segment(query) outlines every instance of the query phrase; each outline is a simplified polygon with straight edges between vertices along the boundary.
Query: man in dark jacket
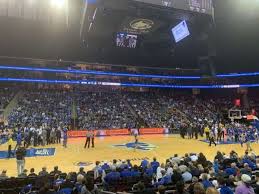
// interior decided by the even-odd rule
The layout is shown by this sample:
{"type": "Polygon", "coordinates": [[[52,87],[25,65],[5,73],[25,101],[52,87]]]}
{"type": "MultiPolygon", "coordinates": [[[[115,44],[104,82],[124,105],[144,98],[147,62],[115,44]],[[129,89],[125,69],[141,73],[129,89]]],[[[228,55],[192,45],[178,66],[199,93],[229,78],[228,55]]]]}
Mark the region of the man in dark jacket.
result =
{"type": "Polygon", "coordinates": [[[25,163],[26,149],[23,147],[19,146],[16,151],[16,155],[17,169],[18,176],[22,173],[23,173],[25,165],[25,163]]]}

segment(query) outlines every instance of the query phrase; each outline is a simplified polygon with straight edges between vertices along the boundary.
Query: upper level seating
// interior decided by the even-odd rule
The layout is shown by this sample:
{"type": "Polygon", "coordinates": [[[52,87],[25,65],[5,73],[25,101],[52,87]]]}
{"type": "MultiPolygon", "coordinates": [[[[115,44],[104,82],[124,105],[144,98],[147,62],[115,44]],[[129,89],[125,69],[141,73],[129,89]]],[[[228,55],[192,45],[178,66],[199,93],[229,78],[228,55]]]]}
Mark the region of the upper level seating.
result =
{"type": "Polygon", "coordinates": [[[8,105],[15,95],[15,92],[7,88],[3,88],[1,89],[0,90],[0,109],[5,109],[7,105],[8,105]]]}

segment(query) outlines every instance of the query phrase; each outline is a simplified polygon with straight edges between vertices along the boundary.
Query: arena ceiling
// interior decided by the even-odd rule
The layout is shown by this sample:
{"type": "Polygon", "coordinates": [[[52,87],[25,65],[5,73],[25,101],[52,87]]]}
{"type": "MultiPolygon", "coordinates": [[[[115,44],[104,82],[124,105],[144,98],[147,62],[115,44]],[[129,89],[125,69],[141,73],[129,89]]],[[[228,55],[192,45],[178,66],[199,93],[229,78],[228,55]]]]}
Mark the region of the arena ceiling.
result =
{"type": "MultiPolygon", "coordinates": [[[[49,14],[50,12],[47,7],[40,12],[40,17],[32,19],[34,13],[27,15],[26,20],[18,14],[9,16],[7,11],[0,15],[0,45],[1,56],[38,58],[45,59],[60,59],[70,61],[81,61],[144,66],[165,67],[175,68],[179,67],[184,68],[198,68],[197,61],[197,57],[206,54],[208,42],[206,38],[209,31],[208,24],[212,18],[206,16],[202,17],[198,14],[186,12],[180,12],[176,10],[162,9],[158,7],[134,3],[125,10],[115,8],[111,9],[104,8],[97,12],[93,30],[87,35],[80,36],[81,24],[84,7],[84,1],[78,0],[69,1],[69,9],[65,12],[60,12],[60,10],[51,10],[55,13],[49,14]],[[134,49],[115,48],[115,36],[116,32],[125,30],[124,27],[134,20],[139,18],[144,18],[154,21],[156,24],[152,30],[148,33],[141,35],[138,48],[134,49]],[[172,37],[169,32],[171,27],[177,24],[181,19],[186,19],[190,28],[192,36],[183,41],[178,44],[175,44],[172,37]],[[46,19],[43,15],[52,15],[46,19]]],[[[211,38],[215,44],[215,48],[217,56],[215,62],[215,68],[219,71],[235,72],[242,71],[250,71],[258,69],[258,59],[259,49],[258,38],[259,30],[258,26],[259,22],[258,18],[259,6],[253,5],[253,11],[249,5],[240,9],[241,5],[236,2],[241,0],[215,0],[215,24],[216,28],[213,30],[211,38]]],[[[3,3],[0,8],[3,12],[5,6],[3,3]]],[[[1,63],[7,62],[0,58],[1,63]]],[[[10,6],[5,9],[12,9],[10,6]]]]}

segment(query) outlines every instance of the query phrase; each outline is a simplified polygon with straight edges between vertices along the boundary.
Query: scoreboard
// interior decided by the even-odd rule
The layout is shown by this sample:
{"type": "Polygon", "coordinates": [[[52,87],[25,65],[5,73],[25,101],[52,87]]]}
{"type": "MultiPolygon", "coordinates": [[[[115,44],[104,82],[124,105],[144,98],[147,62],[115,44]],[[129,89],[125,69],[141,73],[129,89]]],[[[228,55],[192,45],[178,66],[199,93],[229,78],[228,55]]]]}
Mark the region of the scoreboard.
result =
{"type": "Polygon", "coordinates": [[[136,1],[151,4],[174,8],[179,9],[196,12],[212,15],[213,11],[213,7],[212,0],[134,0],[136,1]]]}

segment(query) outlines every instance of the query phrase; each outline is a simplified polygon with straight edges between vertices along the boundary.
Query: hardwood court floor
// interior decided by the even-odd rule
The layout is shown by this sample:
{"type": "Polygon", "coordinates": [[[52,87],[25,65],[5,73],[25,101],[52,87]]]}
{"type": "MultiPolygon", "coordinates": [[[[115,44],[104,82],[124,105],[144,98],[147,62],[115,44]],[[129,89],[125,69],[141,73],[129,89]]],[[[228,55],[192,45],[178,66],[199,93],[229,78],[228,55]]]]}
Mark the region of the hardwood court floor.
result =
{"type": "MultiPolygon", "coordinates": [[[[130,149],[125,147],[112,147],[116,144],[123,144],[133,142],[133,137],[129,136],[103,137],[95,139],[96,147],[88,149],[83,149],[85,138],[72,138],[68,140],[68,147],[64,148],[60,145],[51,145],[45,147],[51,148],[56,147],[56,152],[54,156],[46,157],[40,157],[26,158],[26,163],[25,168],[29,170],[30,168],[34,167],[37,174],[43,166],[47,167],[48,171],[51,171],[55,165],[58,165],[61,170],[66,172],[73,171],[78,171],[79,167],[80,166],[74,165],[79,162],[91,162],[93,163],[97,160],[101,161],[107,160],[109,161],[113,159],[125,159],[142,158],[147,157],[151,159],[155,156],[158,160],[163,162],[171,156],[176,153],[180,155],[193,152],[196,153],[203,152],[208,159],[213,159],[217,150],[222,151],[228,154],[231,150],[235,150],[239,154],[243,154],[245,150],[245,146],[243,148],[238,144],[220,145],[209,147],[208,144],[197,140],[182,139],[179,135],[146,135],[140,137],[139,141],[154,145],[156,147],[148,151],[130,149]]],[[[0,170],[7,169],[8,176],[16,176],[16,159],[2,159],[0,162],[0,170]]],[[[255,153],[259,155],[259,144],[253,143],[252,147],[255,153]]],[[[7,145],[5,144],[0,146],[0,150],[7,150],[7,145]]],[[[88,170],[93,168],[94,164],[84,167],[88,170]]]]}

